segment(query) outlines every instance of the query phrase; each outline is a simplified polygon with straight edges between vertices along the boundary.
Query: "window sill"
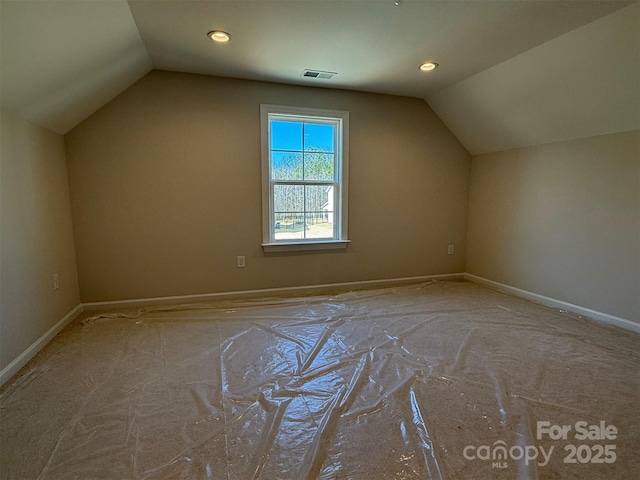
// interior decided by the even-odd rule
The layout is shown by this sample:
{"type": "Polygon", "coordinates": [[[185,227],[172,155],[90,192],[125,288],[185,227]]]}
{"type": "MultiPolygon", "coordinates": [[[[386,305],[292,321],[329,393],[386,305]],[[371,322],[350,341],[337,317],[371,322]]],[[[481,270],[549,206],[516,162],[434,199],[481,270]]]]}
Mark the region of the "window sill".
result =
{"type": "Polygon", "coordinates": [[[330,241],[308,242],[284,242],[261,244],[265,253],[276,252],[299,251],[326,250],[331,250],[346,249],[350,241],[348,240],[328,240],[330,241]]]}

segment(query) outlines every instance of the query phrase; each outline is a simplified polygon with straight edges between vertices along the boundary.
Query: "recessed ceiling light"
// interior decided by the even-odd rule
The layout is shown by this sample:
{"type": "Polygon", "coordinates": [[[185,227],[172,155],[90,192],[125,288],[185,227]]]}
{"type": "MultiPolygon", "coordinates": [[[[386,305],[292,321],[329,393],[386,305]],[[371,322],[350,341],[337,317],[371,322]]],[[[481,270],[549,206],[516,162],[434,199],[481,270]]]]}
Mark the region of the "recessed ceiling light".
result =
{"type": "Polygon", "coordinates": [[[215,30],[208,33],[208,37],[217,42],[228,42],[230,39],[231,35],[228,33],[224,31],[219,30],[215,30]]]}
{"type": "Polygon", "coordinates": [[[434,62],[426,62],[419,66],[420,70],[425,71],[429,71],[433,70],[438,67],[438,64],[434,62]]]}

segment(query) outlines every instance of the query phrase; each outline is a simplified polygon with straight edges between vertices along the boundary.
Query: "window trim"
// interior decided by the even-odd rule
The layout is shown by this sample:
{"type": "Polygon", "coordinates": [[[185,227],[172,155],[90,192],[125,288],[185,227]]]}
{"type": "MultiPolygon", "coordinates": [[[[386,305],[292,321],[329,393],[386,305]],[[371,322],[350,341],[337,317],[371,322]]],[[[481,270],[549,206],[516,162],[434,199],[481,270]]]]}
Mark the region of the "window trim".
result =
{"type": "Polygon", "coordinates": [[[348,190],[349,136],[349,112],[345,111],[264,104],[260,104],[261,124],[262,178],[262,219],[263,241],[262,246],[265,252],[345,249],[349,243],[348,236],[348,190]],[[337,233],[336,238],[324,239],[289,239],[276,241],[273,235],[272,210],[273,210],[271,189],[272,187],[270,153],[270,118],[272,116],[295,116],[311,118],[337,120],[341,128],[337,130],[336,154],[339,159],[336,182],[339,188],[337,194],[339,206],[335,213],[337,233]]]}

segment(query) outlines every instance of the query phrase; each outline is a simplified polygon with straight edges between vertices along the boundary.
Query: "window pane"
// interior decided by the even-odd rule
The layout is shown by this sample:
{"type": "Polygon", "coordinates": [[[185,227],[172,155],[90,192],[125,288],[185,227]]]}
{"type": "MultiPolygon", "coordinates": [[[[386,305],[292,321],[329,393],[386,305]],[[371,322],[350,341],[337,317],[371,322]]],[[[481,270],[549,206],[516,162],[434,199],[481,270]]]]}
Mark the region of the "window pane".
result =
{"type": "Polygon", "coordinates": [[[308,213],[306,216],[306,222],[307,226],[305,238],[325,238],[330,239],[334,237],[334,225],[333,223],[334,213],[326,211],[321,213],[308,213]]]}
{"type": "Polygon", "coordinates": [[[329,191],[333,188],[330,186],[306,186],[305,190],[306,212],[320,212],[328,206],[329,202],[329,191]]]}
{"type": "Polygon", "coordinates": [[[307,227],[307,233],[306,238],[334,238],[334,186],[305,186],[306,214],[305,220],[307,227]]]}
{"type": "Polygon", "coordinates": [[[272,179],[277,180],[302,180],[302,171],[303,169],[302,154],[293,152],[273,151],[271,153],[271,165],[272,179]]]}
{"type": "Polygon", "coordinates": [[[335,125],[305,123],[304,128],[304,150],[322,151],[332,153],[334,152],[334,135],[335,125]]]}
{"type": "Polygon", "coordinates": [[[334,155],[326,153],[312,153],[304,152],[304,180],[326,180],[330,181],[334,180],[334,155]]]}
{"type": "Polygon", "coordinates": [[[274,213],[274,235],[276,240],[300,239],[304,239],[306,230],[304,218],[304,214],[300,213],[274,213]]]}
{"type": "Polygon", "coordinates": [[[298,185],[274,185],[274,213],[298,213],[302,214],[304,210],[304,186],[298,185]]]}
{"type": "Polygon", "coordinates": [[[302,122],[270,121],[271,133],[271,150],[288,150],[301,151],[303,150],[302,141],[302,122]]]}

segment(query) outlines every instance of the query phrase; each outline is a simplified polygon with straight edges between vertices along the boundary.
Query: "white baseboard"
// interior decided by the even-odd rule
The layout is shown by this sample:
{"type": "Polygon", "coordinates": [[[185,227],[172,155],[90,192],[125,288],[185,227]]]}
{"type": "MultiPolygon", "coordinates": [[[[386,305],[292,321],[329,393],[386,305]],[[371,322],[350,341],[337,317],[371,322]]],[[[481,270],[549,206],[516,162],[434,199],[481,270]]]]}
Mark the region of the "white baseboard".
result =
{"type": "Polygon", "coordinates": [[[456,273],[452,274],[446,274],[374,280],[302,286],[250,290],[192,295],[158,297],[116,301],[92,302],[83,304],[84,311],[88,311],[109,308],[132,308],[148,306],[184,303],[204,302],[218,300],[248,298],[252,298],[268,295],[293,293],[302,294],[318,292],[330,289],[346,290],[358,288],[391,286],[433,280],[445,280],[464,279],[464,273],[456,273]]]}
{"type": "Polygon", "coordinates": [[[50,341],[66,326],[83,311],[83,305],[79,304],[61,319],[46,332],[0,372],[0,387],[14,375],[50,341]]]}
{"type": "Polygon", "coordinates": [[[465,272],[464,278],[487,287],[522,298],[544,305],[554,308],[560,309],[593,319],[597,321],[630,330],[640,334],[640,323],[587,308],[524,290],[470,274],[465,272]]]}

